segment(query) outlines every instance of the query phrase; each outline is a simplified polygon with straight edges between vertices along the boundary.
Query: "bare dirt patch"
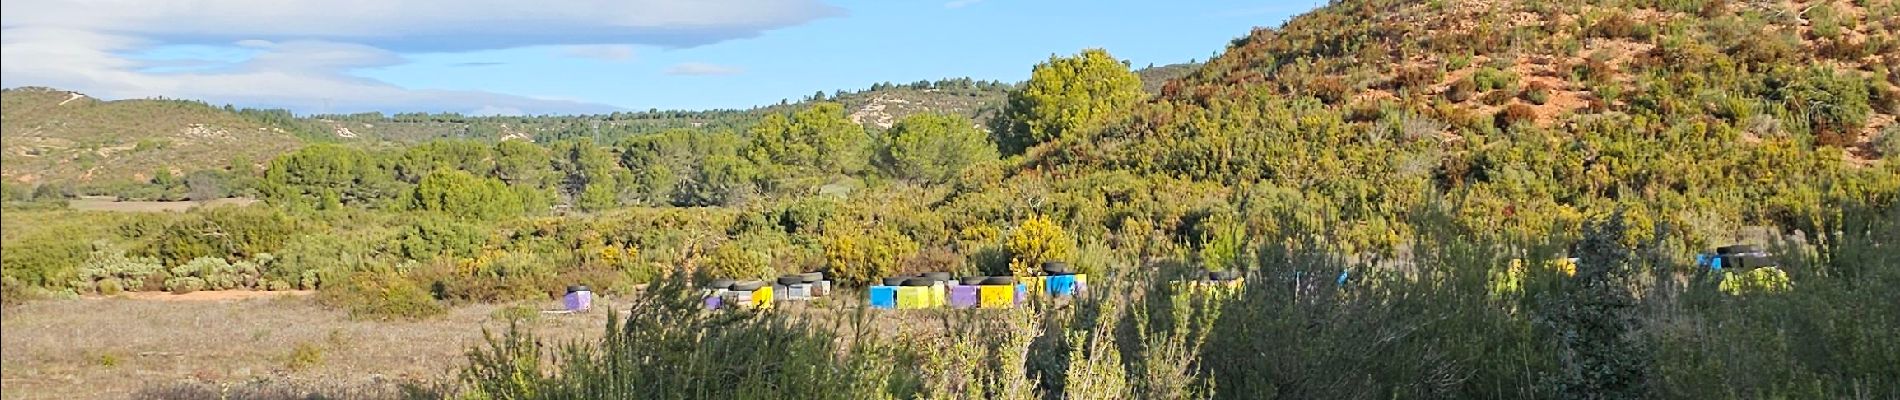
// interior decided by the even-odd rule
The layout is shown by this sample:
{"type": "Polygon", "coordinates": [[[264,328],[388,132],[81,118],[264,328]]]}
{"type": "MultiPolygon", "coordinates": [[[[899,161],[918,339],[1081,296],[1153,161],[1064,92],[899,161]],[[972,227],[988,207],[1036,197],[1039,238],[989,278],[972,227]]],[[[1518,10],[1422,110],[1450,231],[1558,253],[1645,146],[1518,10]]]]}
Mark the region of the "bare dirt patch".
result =
{"type": "Polygon", "coordinates": [[[92,297],[88,299],[103,300],[121,298],[133,300],[191,302],[205,302],[228,301],[259,299],[268,299],[282,297],[305,296],[315,294],[315,291],[257,291],[235,290],[222,290],[220,291],[199,291],[182,294],[175,294],[167,292],[128,292],[114,297],[92,297]]]}
{"type": "Polygon", "coordinates": [[[68,206],[73,209],[84,211],[139,212],[181,212],[200,207],[247,206],[258,201],[254,199],[244,198],[235,198],[219,199],[206,202],[188,201],[121,201],[108,197],[87,197],[69,201],[68,206]]]}

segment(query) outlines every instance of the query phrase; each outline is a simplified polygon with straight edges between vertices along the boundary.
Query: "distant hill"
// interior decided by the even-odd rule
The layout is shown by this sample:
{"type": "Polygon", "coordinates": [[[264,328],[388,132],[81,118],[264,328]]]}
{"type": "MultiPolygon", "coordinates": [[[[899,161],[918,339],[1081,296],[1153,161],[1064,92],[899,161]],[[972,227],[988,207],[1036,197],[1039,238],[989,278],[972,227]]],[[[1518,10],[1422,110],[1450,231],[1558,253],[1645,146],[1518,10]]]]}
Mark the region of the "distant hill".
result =
{"type": "Polygon", "coordinates": [[[1188,76],[1202,67],[1202,63],[1183,63],[1158,66],[1149,66],[1135,71],[1142,80],[1144,91],[1153,94],[1159,94],[1164,86],[1172,80],[1188,76]]]}
{"type": "MultiPolygon", "coordinates": [[[[363,114],[296,116],[284,111],[214,107],[198,101],[152,99],[101,101],[80,93],[48,88],[5,89],[4,96],[4,180],[23,183],[63,182],[80,184],[116,181],[145,181],[161,166],[179,173],[226,166],[240,156],[259,163],[310,142],[333,142],[369,145],[414,143],[446,138],[494,141],[516,139],[546,143],[562,139],[588,137],[604,143],[635,135],[678,129],[742,131],[767,113],[791,111],[818,100],[842,103],[852,119],[872,129],[886,129],[909,115],[928,112],[961,115],[982,124],[997,116],[1014,84],[958,78],[900,84],[880,83],[862,90],[844,91],[748,109],[688,111],[666,110],[571,116],[469,116],[451,113],[363,114]]],[[[1193,66],[1180,64],[1139,70],[1148,85],[1158,90],[1163,81],[1186,75],[1193,66]]]]}
{"type": "Polygon", "coordinates": [[[300,140],[278,127],[198,102],[173,100],[137,100],[101,101],[79,93],[43,88],[25,88],[0,91],[0,135],[5,138],[0,173],[8,181],[28,183],[57,182],[81,183],[114,180],[143,180],[162,167],[180,174],[200,169],[227,167],[233,159],[241,157],[260,163],[298,146],[300,140]]]}

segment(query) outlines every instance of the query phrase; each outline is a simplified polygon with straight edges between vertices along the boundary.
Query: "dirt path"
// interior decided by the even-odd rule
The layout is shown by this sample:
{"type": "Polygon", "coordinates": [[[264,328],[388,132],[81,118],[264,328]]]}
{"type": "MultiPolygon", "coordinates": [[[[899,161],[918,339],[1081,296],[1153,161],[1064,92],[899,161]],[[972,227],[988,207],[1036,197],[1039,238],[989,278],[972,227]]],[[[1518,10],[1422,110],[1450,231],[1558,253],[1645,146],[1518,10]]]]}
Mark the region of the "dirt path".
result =
{"type": "Polygon", "coordinates": [[[136,300],[186,302],[207,302],[264,299],[292,296],[307,296],[317,293],[313,291],[304,290],[294,291],[261,291],[228,290],[224,291],[199,291],[183,294],[174,294],[167,292],[129,292],[115,296],[96,296],[87,298],[97,300],[117,298],[136,300]]]}

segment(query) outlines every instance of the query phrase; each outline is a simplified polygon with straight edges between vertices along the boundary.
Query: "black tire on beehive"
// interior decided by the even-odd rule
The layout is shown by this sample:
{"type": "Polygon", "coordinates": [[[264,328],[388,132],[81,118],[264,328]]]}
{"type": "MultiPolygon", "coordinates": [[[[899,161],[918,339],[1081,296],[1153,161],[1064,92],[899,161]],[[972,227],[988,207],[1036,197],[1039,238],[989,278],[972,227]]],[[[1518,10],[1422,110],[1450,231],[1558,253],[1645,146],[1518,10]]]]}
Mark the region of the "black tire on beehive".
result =
{"type": "Polygon", "coordinates": [[[804,283],[804,278],[800,275],[785,275],[777,278],[777,284],[786,286],[804,283]]]}
{"type": "Polygon", "coordinates": [[[986,276],[968,276],[960,278],[959,282],[963,285],[979,285],[989,277],[986,276]]]}
{"type": "Polygon", "coordinates": [[[936,282],[931,279],[922,277],[908,279],[901,284],[905,286],[917,287],[921,286],[930,286],[936,282]]]}
{"type": "Polygon", "coordinates": [[[1042,271],[1048,275],[1065,275],[1074,274],[1072,269],[1067,263],[1056,261],[1047,261],[1042,264],[1042,271]]]}
{"type": "Polygon", "coordinates": [[[946,281],[953,279],[953,275],[947,272],[925,272],[922,276],[939,282],[946,281]]]}
{"type": "Polygon", "coordinates": [[[883,286],[901,286],[907,280],[911,277],[887,277],[882,279],[883,286]]]}
{"type": "Polygon", "coordinates": [[[993,277],[988,277],[981,282],[982,285],[1013,285],[1016,281],[1015,277],[1009,276],[991,276],[993,277]]]}
{"type": "Polygon", "coordinates": [[[713,289],[729,289],[738,281],[731,279],[714,279],[708,283],[707,287],[713,289]]]}
{"type": "Polygon", "coordinates": [[[730,290],[742,292],[748,292],[757,290],[766,286],[766,282],[760,281],[745,281],[735,283],[731,286],[730,290]]]}
{"type": "Polygon", "coordinates": [[[801,278],[802,283],[815,283],[823,280],[825,275],[821,272],[808,272],[806,273],[798,274],[801,278]]]}

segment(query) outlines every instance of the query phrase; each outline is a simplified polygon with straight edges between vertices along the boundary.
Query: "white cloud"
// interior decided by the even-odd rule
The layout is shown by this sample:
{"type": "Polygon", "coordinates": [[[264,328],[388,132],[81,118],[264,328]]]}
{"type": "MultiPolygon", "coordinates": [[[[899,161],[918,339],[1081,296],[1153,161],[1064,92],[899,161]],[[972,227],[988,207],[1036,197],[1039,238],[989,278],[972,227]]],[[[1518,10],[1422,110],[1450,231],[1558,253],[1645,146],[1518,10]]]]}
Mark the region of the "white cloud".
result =
{"type": "MultiPolygon", "coordinates": [[[[31,0],[0,2],[0,50],[7,62],[0,66],[0,87],[43,86],[80,91],[100,98],[172,97],[254,106],[286,107],[300,112],[401,111],[461,111],[553,113],[613,111],[612,106],[476,91],[409,89],[352,74],[354,70],[403,64],[408,52],[453,52],[535,46],[565,46],[564,55],[622,61],[634,57],[634,44],[678,49],[755,36],[767,31],[843,14],[843,10],[816,0],[566,0],[554,4],[514,0],[271,0],[265,4],[250,0],[31,0]],[[160,46],[181,44],[223,46],[256,54],[241,62],[146,60],[134,55],[160,46]]],[[[681,74],[731,74],[739,70],[720,66],[683,64],[674,68],[681,74]]]]}
{"type": "Polygon", "coordinates": [[[545,45],[609,43],[645,44],[669,47],[688,47],[753,36],[767,30],[788,27],[823,18],[842,15],[844,10],[815,0],[567,0],[549,3],[513,0],[274,0],[263,4],[253,0],[47,0],[0,2],[0,26],[58,28],[154,38],[169,43],[225,44],[248,39],[283,40],[295,39],[349,42],[396,50],[453,51],[545,45]]]}
{"type": "Polygon", "coordinates": [[[561,54],[571,57],[586,58],[607,61],[624,61],[632,59],[637,53],[632,45],[570,45],[562,47],[561,54]]]}
{"type": "Polygon", "coordinates": [[[743,73],[743,69],[738,67],[696,62],[687,62],[674,65],[664,71],[667,75],[699,76],[735,75],[743,73]]]}
{"type": "Polygon", "coordinates": [[[982,2],[984,0],[953,0],[944,4],[944,8],[955,9],[962,8],[982,2]]]}
{"type": "Polygon", "coordinates": [[[614,111],[614,107],[573,101],[544,99],[476,91],[407,89],[379,81],[347,74],[352,69],[397,64],[403,60],[391,52],[362,45],[315,41],[246,43],[262,52],[249,60],[183,72],[162,73],[142,71],[159,63],[136,60],[119,54],[148,42],[128,37],[58,29],[6,28],[0,36],[0,57],[10,61],[0,65],[0,85],[11,87],[31,85],[73,90],[106,99],[161,97],[194,99],[259,107],[281,107],[303,112],[413,111],[447,111],[470,112],[486,108],[497,109],[509,108],[534,113],[589,113],[614,111]]]}

